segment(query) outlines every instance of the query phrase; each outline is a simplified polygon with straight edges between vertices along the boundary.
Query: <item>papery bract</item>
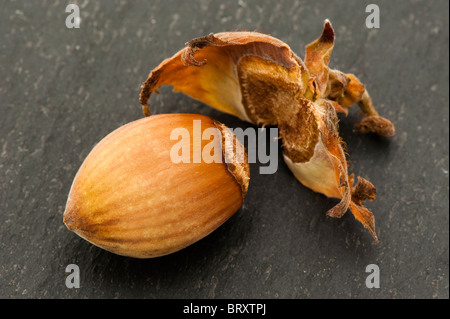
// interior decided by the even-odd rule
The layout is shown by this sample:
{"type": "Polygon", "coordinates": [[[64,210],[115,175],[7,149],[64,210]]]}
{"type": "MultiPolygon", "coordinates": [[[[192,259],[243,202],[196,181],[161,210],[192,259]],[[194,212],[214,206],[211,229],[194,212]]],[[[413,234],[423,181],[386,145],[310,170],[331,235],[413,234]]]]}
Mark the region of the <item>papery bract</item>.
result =
{"type": "Polygon", "coordinates": [[[374,200],[376,192],[372,184],[358,177],[358,183],[354,186],[353,175],[349,176],[346,158],[338,130],[337,112],[348,113],[348,108],[357,102],[364,116],[354,129],[364,133],[371,132],[387,137],[394,135],[395,131],[393,124],[378,114],[366,89],[356,76],[329,68],[330,55],[334,46],[335,34],[330,22],[326,19],[321,36],[306,47],[305,62],[301,59],[283,42],[273,37],[256,32],[228,32],[213,34],[186,42],[186,47],[156,67],[142,86],[140,101],[147,116],[151,114],[148,101],[152,93],[163,85],[172,85],[175,91],[180,91],[221,111],[231,114],[256,125],[275,125],[279,128],[285,162],[299,181],[305,186],[330,197],[340,198],[340,202],[326,213],[331,217],[340,217],[350,208],[355,217],[368,229],[377,243],[374,215],[361,204],[365,199],[374,200]],[[355,196],[364,193],[371,196],[355,196]]]}

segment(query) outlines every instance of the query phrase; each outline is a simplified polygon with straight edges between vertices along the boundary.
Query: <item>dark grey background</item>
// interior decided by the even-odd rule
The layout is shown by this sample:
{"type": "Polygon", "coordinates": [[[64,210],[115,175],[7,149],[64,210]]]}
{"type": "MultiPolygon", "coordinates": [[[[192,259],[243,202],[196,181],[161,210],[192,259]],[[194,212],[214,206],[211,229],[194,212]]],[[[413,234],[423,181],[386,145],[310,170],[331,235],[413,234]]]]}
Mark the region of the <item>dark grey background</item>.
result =
{"type": "MultiPolygon", "coordinates": [[[[448,298],[449,196],[449,83],[448,66],[449,38],[448,1],[131,1],[23,1],[2,1],[0,14],[0,297],[5,298],[448,298]],[[278,172],[272,175],[259,175],[259,163],[252,164],[250,190],[243,206],[232,218],[208,237],[175,254],[155,259],[139,260],[117,256],[97,248],[68,231],[62,221],[65,202],[75,173],[93,146],[106,135],[123,124],[143,117],[138,99],[141,84],[153,68],[183,47],[187,40],[214,32],[246,29],[262,31],[283,40],[302,58],[306,44],[319,37],[325,17],[330,19],[336,31],[336,44],[331,60],[331,67],[356,74],[367,86],[380,113],[395,122],[398,134],[390,140],[352,133],[352,126],[359,118],[359,111],[354,107],[347,118],[341,118],[341,134],[348,146],[351,172],[369,179],[378,189],[378,198],[366,206],[375,213],[380,244],[375,246],[369,234],[349,212],[341,219],[329,219],[324,213],[337,202],[300,186],[280,157],[278,172]],[[378,3],[381,13],[381,29],[367,29],[365,8],[368,3],[378,3]],[[81,11],[81,29],[65,28],[66,6],[77,2],[81,11]],[[76,263],[81,269],[81,288],[66,289],[66,265],[76,263]],[[371,263],[380,267],[381,288],[366,289],[366,268],[371,263]]],[[[249,125],[167,88],[151,100],[154,113],[185,112],[206,114],[232,127],[249,125]]]]}

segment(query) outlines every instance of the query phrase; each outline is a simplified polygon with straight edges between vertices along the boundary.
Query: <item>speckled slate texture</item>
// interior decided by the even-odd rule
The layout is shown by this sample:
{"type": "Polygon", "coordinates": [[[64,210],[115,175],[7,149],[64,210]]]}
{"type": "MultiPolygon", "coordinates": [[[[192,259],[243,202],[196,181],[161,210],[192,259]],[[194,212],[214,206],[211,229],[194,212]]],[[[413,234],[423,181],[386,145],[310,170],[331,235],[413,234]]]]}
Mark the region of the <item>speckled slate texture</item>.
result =
{"type": "MultiPolygon", "coordinates": [[[[0,298],[449,298],[449,231],[449,65],[448,61],[449,43],[448,1],[175,1],[22,1],[5,1],[0,7],[0,232],[0,298]],[[375,246],[369,234],[349,212],[341,219],[329,219],[324,213],[337,202],[300,186],[280,157],[278,171],[272,175],[259,175],[258,163],[252,164],[250,190],[243,206],[231,219],[205,239],[175,254],[155,259],[139,260],[117,256],[97,248],[67,230],[62,221],[65,202],[76,171],[93,146],[106,135],[123,124],[143,117],[138,99],[141,84],[153,68],[180,49],[192,38],[215,32],[238,30],[256,30],[273,35],[289,45],[302,58],[305,45],[319,36],[325,18],[330,19],[336,31],[336,44],[331,59],[331,67],[356,74],[366,85],[380,113],[395,123],[398,135],[389,140],[352,133],[352,126],[360,117],[355,106],[347,118],[340,117],[341,135],[347,143],[351,171],[368,179],[377,187],[377,199],[366,206],[375,213],[380,244],[375,246]],[[81,13],[81,28],[67,30],[65,8],[68,3],[78,3],[81,13]],[[368,3],[377,3],[381,12],[381,29],[367,29],[365,8],[368,3]],[[80,289],[68,289],[65,284],[67,264],[77,264],[81,272],[80,289]],[[365,283],[369,263],[380,267],[380,289],[368,289],[365,283]]],[[[151,101],[154,113],[205,113],[233,128],[251,126],[165,87],[151,101]]]]}

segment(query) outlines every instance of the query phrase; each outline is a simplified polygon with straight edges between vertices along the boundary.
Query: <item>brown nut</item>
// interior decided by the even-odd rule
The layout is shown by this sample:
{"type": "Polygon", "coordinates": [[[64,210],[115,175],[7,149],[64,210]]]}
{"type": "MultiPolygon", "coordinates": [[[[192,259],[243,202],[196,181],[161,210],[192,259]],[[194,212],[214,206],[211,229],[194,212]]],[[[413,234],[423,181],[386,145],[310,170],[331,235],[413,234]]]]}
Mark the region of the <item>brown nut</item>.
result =
{"type": "Polygon", "coordinates": [[[230,130],[224,125],[206,116],[191,114],[166,114],[152,116],[129,123],[112,132],[97,144],[84,161],[75,177],[69,194],[64,216],[64,222],[69,229],[93,244],[116,254],[139,258],[150,258],[169,254],[180,250],[210,234],[227,220],[241,207],[247,191],[249,180],[249,166],[245,150],[230,130]],[[189,135],[188,153],[184,158],[190,161],[175,163],[173,156],[185,151],[180,145],[179,136],[183,139],[187,136],[173,134],[177,129],[189,135]],[[201,149],[204,155],[214,155],[215,161],[208,163],[202,155],[199,161],[196,151],[201,149]],[[205,136],[207,128],[221,134],[205,136]]]}

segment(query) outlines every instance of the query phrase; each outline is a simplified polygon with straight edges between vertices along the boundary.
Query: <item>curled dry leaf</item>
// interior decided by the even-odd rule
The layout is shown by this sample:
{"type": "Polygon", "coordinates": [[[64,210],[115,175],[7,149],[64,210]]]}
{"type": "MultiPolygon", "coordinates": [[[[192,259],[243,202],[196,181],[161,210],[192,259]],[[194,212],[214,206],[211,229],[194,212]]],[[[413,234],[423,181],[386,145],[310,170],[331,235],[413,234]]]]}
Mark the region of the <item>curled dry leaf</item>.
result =
{"type": "Polygon", "coordinates": [[[357,185],[353,185],[353,177],[349,177],[347,163],[338,129],[337,111],[347,114],[349,106],[357,103],[363,115],[362,121],[355,126],[355,130],[364,133],[371,132],[387,137],[394,135],[395,131],[393,124],[378,114],[366,89],[356,76],[329,68],[329,62],[335,39],[334,31],[330,22],[326,19],[321,36],[307,46],[304,61],[295,54],[287,44],[273,37],[255,32],[229,32],[213,34],[186,42],[186,47],[156,67],[142,86],[140,101],[147,116],[151,114],[148,101],[152,93],[163,85],[172,85],[175,91],[180,91],[219,110],[236,116],[245,121],[259,125],[277,125],[282,139],[284,159],[296,178],[304,185],[329,197],[339,198],[340,202],[326,213],[331,217],[340,217],[350,208],[355,217],[367,228],[377,242],[374,217],[362,204],[365,199],[374,200],[375,190],[372,184],[359,177],[357,185]]]}

